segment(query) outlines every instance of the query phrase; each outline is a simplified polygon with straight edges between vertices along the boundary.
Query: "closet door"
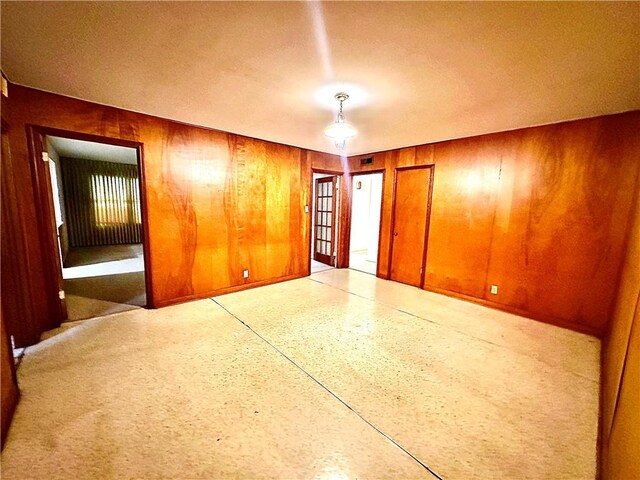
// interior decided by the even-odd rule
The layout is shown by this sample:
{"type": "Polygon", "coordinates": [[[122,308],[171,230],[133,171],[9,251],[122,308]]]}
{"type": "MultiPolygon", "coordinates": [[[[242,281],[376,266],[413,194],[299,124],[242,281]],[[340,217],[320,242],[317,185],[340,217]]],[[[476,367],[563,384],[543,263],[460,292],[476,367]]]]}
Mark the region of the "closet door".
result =
{"type": "Polygon", "coordinates": [[[426,249],[430,193],[430,184],[432,180],[432,166],[423,166],[419,167],[396,168],[393,208],[390,279],[396,281],[418,287],[422,287],[424,275],[424,265],[426,249]]]}

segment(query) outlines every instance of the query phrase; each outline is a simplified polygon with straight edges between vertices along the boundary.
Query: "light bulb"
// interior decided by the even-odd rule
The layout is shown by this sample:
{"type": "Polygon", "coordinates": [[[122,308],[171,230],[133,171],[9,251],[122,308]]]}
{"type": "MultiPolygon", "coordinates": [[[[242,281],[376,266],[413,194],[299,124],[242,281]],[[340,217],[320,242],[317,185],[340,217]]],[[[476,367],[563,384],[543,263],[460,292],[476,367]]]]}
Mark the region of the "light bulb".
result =
{"type": "Polygon", "coordinates": [[[333,123],[325,128],[324,133],[326,136],[335,140],[344,140],[353,137],[357,135],[357,131],[354,126],[344,121],[340,122],[337,121],[333,123]]]}

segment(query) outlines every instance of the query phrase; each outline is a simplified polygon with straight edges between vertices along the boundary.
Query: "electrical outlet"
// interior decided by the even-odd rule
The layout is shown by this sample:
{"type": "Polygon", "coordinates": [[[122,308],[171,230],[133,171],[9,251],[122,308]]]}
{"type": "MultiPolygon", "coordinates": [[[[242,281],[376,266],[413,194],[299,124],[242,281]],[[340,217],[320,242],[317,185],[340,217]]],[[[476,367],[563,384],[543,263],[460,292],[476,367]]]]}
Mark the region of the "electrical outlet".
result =
{"type": "Polygon", "coordinates": [[[243,272],[243,277],[246,278],[244,279],[249,278],[249,270],[247,269],[246,268],[243,272]]]}
{"type": "Polygon", "coordinates": [[[490,289],[490,293],[496,295],[498,294],[498,286],[496,285],[491,285],[490,289]]]}

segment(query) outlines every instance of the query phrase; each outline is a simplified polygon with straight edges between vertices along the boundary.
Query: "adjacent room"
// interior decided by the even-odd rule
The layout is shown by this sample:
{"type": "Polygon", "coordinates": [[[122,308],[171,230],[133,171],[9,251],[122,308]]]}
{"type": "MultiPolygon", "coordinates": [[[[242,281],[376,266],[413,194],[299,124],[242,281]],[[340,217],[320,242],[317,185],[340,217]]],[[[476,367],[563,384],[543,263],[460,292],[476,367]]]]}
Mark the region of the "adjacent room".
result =
{"type": "Polygon", "coordinates": [[[349,268],[374,275],[376,274],[381,210],[383,177],[383,173],[371,173],[367,174],[354,175],[352,179],[351,210],[351,227],[349,249],[349,268]]]}
{"type": "Polygon", "coordinates": [[[1,224],[1,467],[3,479],[353,479],[497,479],[628,480],[640,478],[640,2],[22,2],[0,2],[2,91],[1,224]]]}
{"type": "Polygon", "coordinates": [[[63,284],[67,309],[67,322],[100,316],[146,306],[140,194],[137,149],[55,136],[46,136],[46,143],[51,176],[52,194],[60,255],[63,284]]]}

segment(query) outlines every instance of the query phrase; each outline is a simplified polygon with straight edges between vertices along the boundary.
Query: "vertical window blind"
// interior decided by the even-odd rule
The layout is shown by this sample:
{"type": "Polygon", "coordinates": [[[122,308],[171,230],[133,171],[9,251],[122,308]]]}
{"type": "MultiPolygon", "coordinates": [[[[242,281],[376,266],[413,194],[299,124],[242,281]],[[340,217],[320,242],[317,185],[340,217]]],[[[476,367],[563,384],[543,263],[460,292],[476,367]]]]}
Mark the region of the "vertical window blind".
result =
{"type": "Polygon", "coordinates": [[[141,215],[139,189],[138,166],[120,163],[63,158],[62,163],[63,191],[68,224],[69,244],[74,247],[141,243],[141,215]]]}

